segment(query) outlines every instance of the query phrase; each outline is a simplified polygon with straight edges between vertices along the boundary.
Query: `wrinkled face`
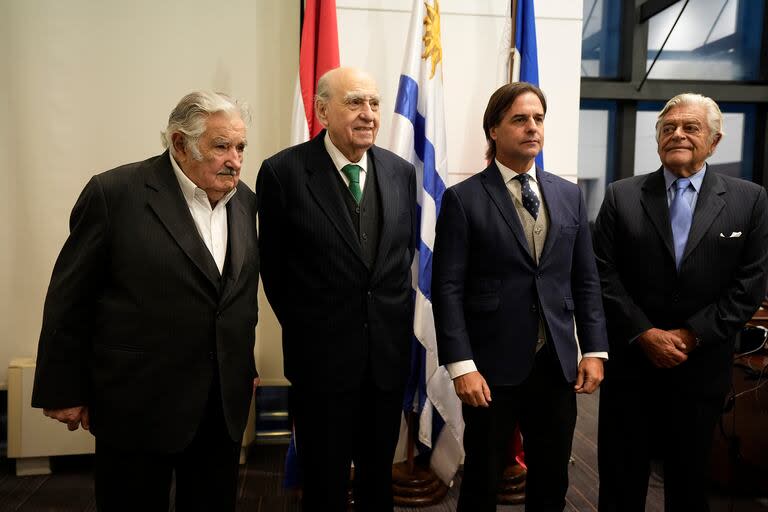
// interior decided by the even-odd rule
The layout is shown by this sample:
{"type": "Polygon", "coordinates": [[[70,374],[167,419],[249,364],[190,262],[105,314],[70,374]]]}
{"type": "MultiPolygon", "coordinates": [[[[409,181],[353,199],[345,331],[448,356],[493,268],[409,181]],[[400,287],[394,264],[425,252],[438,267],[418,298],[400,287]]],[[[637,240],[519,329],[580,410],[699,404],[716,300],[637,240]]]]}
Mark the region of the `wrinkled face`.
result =
{"type": "Polygon", "coordinates": [[[543,148],[544,138],[544,110],[540,100],[534,93],[526,92],[518,96],[503,116],[500,122],[489,130],[491,138],[496,142],[496,158],[503,164],[510,168],[519,172],[524,172],[530,167],[531,163],[543,148]]]}
{"type": "Polygon", "coordinates": [[[664,166],[676,175],[684,177],[690,176],[700,169],[709,155],[713,152],[721,137],[720,134],[712,134],[707,123],[706,110],[702,105],[679,105],[672,108],[662,118],[659,129],[658,153],[664,166]]]}
{"type": "Polygon", "coordinates": [[[200,137],[198,141],[198,148],[201,156],[200,160],[195,159],[193,154],[184,145],[184,139],[181,133],[175,133],[172,138],[177,162],[184,173],[196,186],[205,191],[210,202],[214,204],[230,191],[238,184],[246,142],[246,130],[244,122],[238,115],[220,112],[210,115],[206,122],[206,130],[200,137]]]}
{"type": "Polygon", "coordinates": [[[380,99],[377,87],[373,79],[366,74],[353,70],[345,70],[333,78],[331,97],[328,102],[317,102],[316,109],[318,118],[328,131],[332,142],[350,161],[355,162],[359,161],[363,154],[374,144],[379,127],[380,119],[379,105],[380,99]]]}

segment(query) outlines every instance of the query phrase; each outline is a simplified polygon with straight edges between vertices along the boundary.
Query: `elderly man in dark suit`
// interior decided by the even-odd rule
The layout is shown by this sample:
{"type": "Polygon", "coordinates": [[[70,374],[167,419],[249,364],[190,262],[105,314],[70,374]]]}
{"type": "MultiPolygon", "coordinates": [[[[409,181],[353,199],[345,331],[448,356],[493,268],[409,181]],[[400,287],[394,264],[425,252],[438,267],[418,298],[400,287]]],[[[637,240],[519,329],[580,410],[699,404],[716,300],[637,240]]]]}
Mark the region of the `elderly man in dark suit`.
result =
{"type": "Polygon", "coordinates": [[[672,98],[659,114],[656,129],[661,168],[652,173],[616,182],[609,187],[596,223],[595,242],[612,353],[600,399],[599,434],[600,511],[644,511],[651,459],[657,457],[663,461],[666,511],[708,511],[706,487],[713,432],[729,388],[735,336],[757,309],[765,293],[768,256],[768,204],[764,188],[750,182],[718,174],[705,163],[722,138],[722,116],[716,103],[708,97],[687,93],[672,98]]]}
{"type": "Polygon", "coordinates": [[[72,211],[69,235],[55,265],[45,304],[32,402],[49,416],[68,424],[71,431],[81,426],[96,436],[95,485],[98,510],[168,510],[172,476],[175,472],[177,510],[235,510],[239,449],[257,376],[253,352],[257,314],[258,265],[255,194],[239,180],[246,139],[247,110],[227,95],[209,92],[194,92],[184,97],[171,113],[163,139],[168,150],[161,155],[99,174],[90,179],[72,211]]]}
{"type": "Polygon", "coordinates": [[[409,369],[412,317],[410,266],[414,254],[415,196],[415,172],[412,165],[390,152],[374,145],[379,125],[379,94],[373,78],[358,69],[341,68],[328,72],[319,80],[315,111],[326,129],[308,142],[287,149],[264,161],[255,186],[259,199],[260,247],[265,291],[283,330],[284,373],[291,383],[291,410],[295,423],[298,454],[303,466],[303,509],[329,512],[345,510],[351,459],[355,468],[355,503],[360,510],[392,510],[391,467],[400,424],[402,396],[409,369]]]}
{"type": "Polygon", "coordinates": [[[458,510],[476,512],[496,510],[496,492],[505,463],[506,447],[519,420],[528,468],[526,487],[526,510],[563,511],[568,483],[568,464],[576,418],[576,393],[592,393],[601,382],[607,341],[599,287],[584,199],[576,185],[536,167],[535,159],[543,147],[546,101],[539,87],[526,83],[511,83],[500,88],[491,97],[482,122],[488,142],[489,168],[446,190],[437,224],[433,266],[432,291],[439,359],[446,366],[463,403],[465,464],[458,510]],[[574,334],[574,320],[579,337],[578,344],[574,334]],[[585,355],[578,363],[579,347],[585,355]]]}

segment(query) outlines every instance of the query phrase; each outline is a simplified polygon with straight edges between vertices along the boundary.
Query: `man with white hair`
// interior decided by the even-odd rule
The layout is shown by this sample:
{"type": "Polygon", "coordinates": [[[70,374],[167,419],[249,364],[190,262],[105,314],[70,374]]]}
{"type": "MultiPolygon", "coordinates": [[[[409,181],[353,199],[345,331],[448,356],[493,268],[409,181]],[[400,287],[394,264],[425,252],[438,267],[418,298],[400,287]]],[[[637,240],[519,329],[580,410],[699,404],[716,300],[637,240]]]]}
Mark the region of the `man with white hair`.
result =
{"type": "Polygon", "coordinates": [[[350,462],[354,460],[354,491],[356,511],[392,511],[392,462],[399,431],[403,394],[409,370],[412,318],[413,314],[410,267],[414,253],[415,227],[415,171],[410,163],[375,144],[380,118],[378,86],[368,73],[355,68],[338,68],[325,73],[318,82],[315,112],[325,129],[308,142],[285,149],[264,161],[257,178],[262,276],[265,292],[282,328],[284,371],[291,384],[290,407],[296,431],[297,452],[303,469],[303,511],[346,512],[350,462]]]}
{"type": "Polygon", "coordinates": [[[71,431],[81,426],[96,436],[95,489],[98,510],[168,510],[172,477],[175,473],[177,510],[235,510],[239,449],[257,377],[253,352],[257,314],[258,263],[255,194],[239,180],[246,140],[247,108],[225,94],[201,91],[187,94],[171,112],[163,140],[167,150],[160,155],[95,175],[86,185],[72,211],[69,236],[57,260],[45,302],[32,403],[50,417],[67,424],[71,431]]]}
{"type": "Polygon", "coordinates": [[[659,115],[656,127],[661,168],[652,173],[615,182],[609,186],[595,228],[595,249],[601,280],[611,350],[600,395],[598,450],[600,484],[599,511],[644,511],[651,459],[662,459],[666,511],[709,511],[707,492],[712,436],[729,389],[735,336],[758,308],[765,294],[768,256],[768,203],[765,189],[753,183],[715,173],[706,163],[723,137],[721,112],[714,100],[688,92],[671,98],[659,115]]]}

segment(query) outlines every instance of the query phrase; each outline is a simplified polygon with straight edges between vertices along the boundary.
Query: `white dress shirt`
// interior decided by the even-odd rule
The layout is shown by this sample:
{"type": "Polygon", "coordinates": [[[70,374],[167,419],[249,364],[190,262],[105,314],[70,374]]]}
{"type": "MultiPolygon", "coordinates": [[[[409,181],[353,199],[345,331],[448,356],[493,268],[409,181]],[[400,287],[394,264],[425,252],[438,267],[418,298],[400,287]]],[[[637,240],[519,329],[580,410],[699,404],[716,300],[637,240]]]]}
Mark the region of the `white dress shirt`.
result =
{"type": "Polygon", "coordinates": [[[225,263],[228,240],[228,229],[226,205],[236,192],[236,187],[228,193],[212,208],[206,192],[195,185],[183,172],[171,154],[171,163],[182,192],[199,234],[213,258],[221,275],[225,263]]]}
{"type": "Polygon", "coordinates": [[[331,140],[328,132],[325,133],[324,140],[324,145],[333,162],[335,167],[347,186],[349,186],[349,180],[345,174],[340,170],[345,166],[349,164],[358,165],[361,169],[359,177],[359,184],[361,192],[364,190],[368,160],[366,151],[358,162],[353,162],[347,159],[331,140]]]}
{"type": "MultiPolygon", "coordinates": [[[[454,379],[460,376],[478,370],[473,360],[469,359],[446,364],[445,365],[451,379],[454,379]]],[[[513,179],[518,173],[495,160],[497,166],[507,187],[517,187],[518,195],[521,195],[521,183],[517,180],[513,179]]],[[[526,172],[530,176],[529,184],[534,193],[538,196],[543,208],[544,202],[538,184],[536,172],[535,162],[532,162],[531,166],[526,172]]],[[[591,352],[583,354],[583,357],[595,357],[608,360],[608,352],[591,352]]]]}

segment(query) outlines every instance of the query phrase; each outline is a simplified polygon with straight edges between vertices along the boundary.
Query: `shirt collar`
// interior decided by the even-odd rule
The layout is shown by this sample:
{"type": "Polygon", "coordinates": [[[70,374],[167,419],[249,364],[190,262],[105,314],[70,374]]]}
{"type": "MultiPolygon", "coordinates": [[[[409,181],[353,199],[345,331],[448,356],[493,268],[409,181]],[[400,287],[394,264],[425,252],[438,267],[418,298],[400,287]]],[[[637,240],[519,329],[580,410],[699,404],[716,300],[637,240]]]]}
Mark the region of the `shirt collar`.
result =
{"type": "Polygon", "coordinates": [[[359,162],[352,162],[346,158],[340,150],[335,146],[331,140],[328,132],[326,131],[323,141],[326,149],[332,160],[338,172],[344,167],[349,164],[357,165],[362,168],[362,172],[366,172],[368,160],[367,151],[364,153],[359,162]]]}
{"type": "MultiPolygon", "coordinates": [[[[698,194],[700,192],[702,184],[707,168],[707,164],[705,163],[700,170],[689,177],[690,182],[698,194]]],[[[674,183],[679,177],[664,167],[663,172],[666,187],[664,188],[668,190],[672,187],[674,183]]]]}
{"type": "MultiPolygon", "coordinates": [[[[502,164],[496,159],[494,160],[503,178],[505,184],[518,175],[518,172],[509,168],[502,164]]],[[[526,171],[524,173],[528,175],[533,181],[537,183],[536,168],[534,160],[531,164],[530,168],[526,171]]]]}
{"type": "MultiPolygon", "coordinates": [[[[169,156],[173,170],[185,199],[188,204],[194,202],[197,191],[207,200],[207,194],[186,176],[174,158],[171,151],[169,151],[169,156]]],[[[217,204],[217,207],[220,203],[224,207],[236,192],[237,188],[235,187],[223,197],[217,204]]]]}

